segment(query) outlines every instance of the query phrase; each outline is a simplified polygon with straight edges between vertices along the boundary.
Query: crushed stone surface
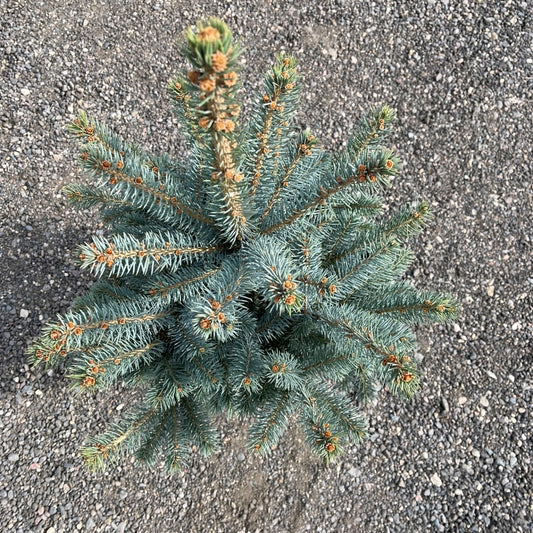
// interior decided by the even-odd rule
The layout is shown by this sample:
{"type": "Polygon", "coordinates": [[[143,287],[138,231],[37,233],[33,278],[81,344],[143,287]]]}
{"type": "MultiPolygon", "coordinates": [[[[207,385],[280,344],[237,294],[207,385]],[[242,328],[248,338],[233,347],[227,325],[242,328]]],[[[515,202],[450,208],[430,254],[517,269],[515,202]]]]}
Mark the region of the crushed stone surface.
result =
{"type": "Polygon", "coordinates": [[[533,523],[532,446],[532,188],[533,14],[530,1],[478,0],[301,1],[138,0],[34,1],[0,0],[0,265],[0,360],[0,531],[21,533],[122,532],[225,532],[530,532],[533,523]],[[452,292],[462,301],[462,316],[455,324],[419,327],[419,360],[424,368],[422,389],[413,402],[403,402],[383,392],[369,409],[370,440],[348,452],[340,464],[325,469],[306,451],[301,433],[289,431],[267,460],[249,455],[245,445],[245,423],[220,422],[223,449],[209,460],[195,454],[186,472],[169,478],[161,469],[135,469],[129,459],[99,475],[87,473],[76,453],[85,435],[98,433],[119,416],[131,393],[119,387],[93,397],[74,396],[63,368],[46,372],[28,367],[24,351],[31,340],[89,284],[90,276],[73,265],[70,251],[100,229],[94,212],[73,212],[59,192],[64,184],[82,180],[74,162],[76,147],[68,140],[65,125],[81,107],[128,139],[160,153],[183,154],[184,144],[164,88],[169,78],[185,64],[178,43],[186,26],[210,14],[224,18],[247,47],[242,64],[246,105],[276,53],[283,49],[299,57],[304,89],[298,124],[311,128],[328,148],[339,149],[367,109],[385,103],[399,110],[392,142],[404,158],[404,170],[385,194],[392,208],[415,199],[427,199],[435,218],[413,244],[416,260],[407,276],[418,286],[452,292]]]}

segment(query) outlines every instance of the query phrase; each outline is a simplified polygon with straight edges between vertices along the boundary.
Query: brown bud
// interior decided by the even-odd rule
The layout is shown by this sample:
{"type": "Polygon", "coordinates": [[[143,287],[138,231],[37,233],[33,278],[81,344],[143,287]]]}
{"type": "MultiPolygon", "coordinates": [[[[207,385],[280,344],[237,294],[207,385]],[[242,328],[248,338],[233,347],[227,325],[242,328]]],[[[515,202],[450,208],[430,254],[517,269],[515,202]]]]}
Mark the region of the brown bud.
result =
{"type": "Polygon", "coordinates": [[[227,87],[231,87],[234,86],[237,80],[237,74],[234,72],[231,72],[227,73],[223,76],[224,83],[227,87]]]}
{"type": "Polygon", "coordinates": [[[198,84],[199,77],[203,74],[201,72],[197,70],[192,70],[194,71],[189,71],[187,74],[188,79],[194,84],[198,84]]]}
{"type": "Polygon", "coordinates": [[[206,129],[208,129],[210,125],[211,120],[207,117],[202,117],[198,122],[198,124],[201,128],[206,129]]]}
{"type": "Polygon", "coordinates": [[[207,26],[198,33],[197,38],[202,42],[214,43],[216,40],[221,38],[220,32],[215,28],[211,26],[207,26]]]}
{"type": "Polygon", "coordinates": [[[290,294],[285,297],[284,302],[288,305],[292,305],[295,303],[296,299],[294,295],[292,294],[290,294]]]}
{"type": "Polygon", "coordinates": [[[219,73],[225,70],[227,65],[227,59],[226,55],[219,51],[218,51],[213,54],[211,58],[212,66],[214,72],[219,73]]]}
{"type": "Polygon", "coordinates": [[[202,329],[207,330],[211,328],[211,321],[207,318],[203,318],[200,322],[200,326],[202,329]]]}
{"type": "Polygon", "coordinates": [[[87,376],[83,379],[82,384],[82,385],[86,387],[90,387],[94,386],[95,382],[95,378],[91,376],[87,376]]]}
{"type": "Polygon", "coordinates": [[[204,78],[199,81],[198,85],[201,91],[208,93],[213,91],[214,90],[216,86],[216,82],[213,78],[209,77],[208,78],[204,78]]]}

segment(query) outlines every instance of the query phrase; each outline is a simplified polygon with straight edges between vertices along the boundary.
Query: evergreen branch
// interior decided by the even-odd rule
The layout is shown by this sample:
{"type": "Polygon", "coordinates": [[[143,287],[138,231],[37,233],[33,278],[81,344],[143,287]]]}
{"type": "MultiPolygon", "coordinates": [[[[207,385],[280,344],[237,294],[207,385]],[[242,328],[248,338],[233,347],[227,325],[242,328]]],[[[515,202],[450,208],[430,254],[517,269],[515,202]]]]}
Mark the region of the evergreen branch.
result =
{"type": "Polygon", "coordinates": [[[366,349],[380,356],[380,361],[390,357],[395,357],[399,354],[412,350],[414,346],[412,333],[404,326],[393,323],[386,324],[382,322],[376,322],[371,314],[348,309],[344,306],[339,308],[324,305],[320,311],[304,310],[304,315],[307,315],[313,319],[343,332],[345,338],[355,340],[366,349]]]}
{"type": "Polygon", "coordinates": [[[87,446],[81,447],[79,451],[85,462],[88,467],[96,471],[103,470],[105,460],[115,455],[121,446],[123,446],[145,426],[158,412],[158,408],[155,407],[136,417],[132,415],[122,422],[111,426],[107,432],[96,437],[89,438],[87,446]]]}
{"type": "Polygon", "coordinates": [[[89,187],[78,184],[71,184],[64,187],[62,191],[66,196],[71,204],[77,208],[86,209],[93,207],[100,204],[106,206],[133,207],[133,202],[126,201],[96,187],[89,187]]]}
{"type": "Polygon", "coordinates": [[[306,435],[307,442],[312,451],[328,465],[332,462],[335,462],[342,455],[344,451],[339,439],[339,435],[333,433],[329,423],[322,421],[323,415],[314,409],[314,398],[310,398],[308,402],[308,407],[301,418],[300,422],[306,435]]]}
{"type": "Polygon", "coordinates": [[[334,252],[341,243],[347,234],[353,232],[357,227],[360,221],[352,212],[343,220],[339,219],[338,221],[340,224],[340,232],[337,228],[336,238],[332,245],[329,246],[329,250],[325,258],[325,262],[330,262],[334,256],[334,252]]]}
{"type": "Polygon", "coordinates": [[[404,209],[398,213],[383,225],[382,230],[385,237],[388,237],[393,235],[399,238],[406,238],[419,232],[423,226],[430,217],[430,212],[429,207],[426,202],[422,202],[412,207],[404,209]]]}
{"type": "Polygon", "coordinates": [[[148,343],[153,339],[152,335],[164,325],[171,313],[166,310],[158,310],[147,308],[144,302],[117,302],[104,306],[95,306],[66,314],[58,317],[59,321],[54,324],[48,324],[39,340],[30,350],[36,364],[42,361],[48,364],[54,364],[67,355],[92,345],[111,344],[125,335],[126,340],[136,336],[139,343],[148,343]]]}
{"type": "Polygon", "coordinates": [[[172,406],[170,409],[172,416],[170,420],[169,437],[168,443],[166,447],[167,451],[166,456],[166,467],[168,472],[172,474],[180,470],[187,460],[188,455],[188,451],[185,447],[187,440],[187,436],[180,418],[180,413],[181,407],[172,406]]]}
{"type": "Polygon", "coordinates": [[[171,208],[179,215],[183,213],[189,217],[202,223],[212,226],[216,225],[214,220],[202,214],[191,209],[183,202],[178,199],[175,195],[171,195],[164,192],[164,185],[159,185],[157,188],[144,182],[143,176],[131,176],[120,170],[112,168],[109,161],[105,160],[100,165],[92,168],[99,171],[103,174],[110,176],[109,183],[113,185],[121,182],[148,195],[153,200],[156,205],[165,205],[171,208]]]}
{"type": "Polygon", "coordinates": [[[394,109],[385,106],[381,108],[373,110],[362,120],[358,127],[358,131],[352,139],[348,143],[346,152],[352,163],[359,158],[362,152],[368,148],[382,144],[386,139],[391,130],[390,126],[396,117],[396,113],[394,109]]]}
{"type": "Polygon", "coordinates": [[[259,219],[260,224],[270,212],[278,200],[283,189],[284,188],[289,186],[289,180],[302,158],[310,155],[312,149],[316,144],[316,138],[307,131],[304,131],[300,136],[296,145],[296,152],[290,164],[286,167],[285,172],[282,178],[278,183],[259,219]]]}
{"type": "Polygon", "coordinates": [[[81,109],[76,119],[67,126],[68,131],[79,141],[81,142],[84,150],[81,155],[81,162],[87,161],[88,152],[96,150],[103,151],[109,154],[114,161],[120,161],[122,166],[126,162],[133,160],[138,162],[141,167],[145,168],[162,177],[166,178],[168,173],[175,165],[166,157],[149,156],[139,147],[133,144],[124,142],[121,138],[96,120],[90,117],[81,109]]]}
{"type": "Polygon", "coordinates": [[[370,370],[367,366],[360,362],[358,362],[354,369],[353,373],[347,377],[347,381],[351,384],[357,395],[363,402],[367,402],[374,397],[376,393],[376,389],[373,378],[370,374],[370,370]]]}
{"type": "Polygon", "coordinates": [[[181,301],[185,298],[184,289],[191,285],[201,288],[206,286],[199,283],[220,272],[222,267],[217,267],[206,271],[198,275],[194,275],[185,270],[185,268],[180,269],[180,273],[166,276],[156,281],[150,282],[146,284],[147,293],[151,296],[160,295],[164,298],[168,297],[172,301],[181,301]]]}
{"type": "Polygon", "coordinates": [[[211,427],[207,418],[206,413],[201,410],[197,404],[191,403],[193,402],[185,397],[182,401],[182,405],[187,415],[186,421],[189,423],[189,432],[191,437],[198,445],[200,452],[207,456],[217,449],[218,445],[218,438],[216,433],[211,427]]]}
{"type": "MultiPolygon", "coordinates": [[[[247,173],[252,176],[250,191],[251,196],[255,195],[259,186],[261,177],[266,176],[276,177],[280,153],[280,140],[294,114],[299,92],[296,86],[298,78],[296,71],[296,62],[294,58],[281,54],[276,57],[276,62],[265,75],[263,93],[260,101],[256,106],[249,123],[249,129],[247,133],[250,140],[248,144],[249,152],[246,157],[245,166],[247,173]]],[[[269,189],[270,183],[263,183],[269,189]]]]}
{"type": "Polygon", "coordinates": [[[160,442],[158,443],[163,432],[166,421],[170,414],[170,410],[165,410],[162,414],[160,420],[156,426],[143,442],[136,452],[136,456],[142,463],[151,464],[154,458],[154,449],[160,442]]]}
{"type": "MultiPolygon", "coordinates": [[[[167,88],[167,92],[172,98],[172,100],[176,107],[182,123],[186,125],[189,139],[195,141],[200,152],[202,152],[202,148],[205,144],[204,138],[201,134],[196,115],[194,110],[191,106],[191,94],[186,89],[188,82],[181,76],[177,76],[168,83],[167,88]]],[[[197,188],[197,199],[200,199],[201,185],[201,170],[199,170],[197,188]]]]}
{"type": "Polygon", "coordinates": [[[267,366],[266,379],[278,389],[285,390],[300,390],[303,384],[302,370],[298,360],[288,353],[277,350],[267,354],[267,366]]]}
{"type": "Polygon", "coordinates": [[[308,365],[302,368],[302,372],[312,372],[317,370],[322,371],[323,369],[335,364],[339,362],[344,362],[348,361],[353,358],[355,354],[351,353],[352,354],[337,355],[324,359],[318,361],[310,365],[308,365]]]}
{"type": "Polygon", "coordinates": [[[298,219],[314,210],[320,206],[325,206],[329,200],[339,193],[355,185],[361,188],[362,184],[369,188],[373,188],[377,184],[388,185],[387,176],[395,174],[397,165],[396,158],[391,151],[382,150],[378,152],[362,152],[357,165],[350,165],[346,168],[337,168],[338,175],[335,179],[336,183],[325,186],[320,186],[318,192],[314,194],[312,199],[305,201],[302,206],[285,217],[267,227],[260,230],[260,234],[267,235],[294,224],[298,219]]]}
{"type": "Polygon", "coordinates": [[[237,77],[235,70],[237,57],[239,52],[238,46],[234,45],[232,34],[223,22],[211,18],[212,30],[205,32],[205,28],[198,26],[199,31],[196,35],[192,30],[188,32],[185,52],[188,58],[197,69],[188,73],[191,86],[200,96],[196,102],[195,109],[199,127],[203,130],[213,155],[213,159],[210,165],[213,169],[212,180],[218,193],[215,197],[216,202],[212,203],[216,210],[211,209],[213,215],[218,221],[218,226],[222,234],[232,245],[236,240],[240,240],[248,233],[246,207],[242,199],[243,185],[243,175],[237,171],[234,155],[234,142],[235,118],[239,113],[239,106],[234,99],[237,77]]]}
{"type": "Polygon", "coordinates": [[[250,442],[252,449],[262,454],[269,453],[271,449],[278,441],[281,435],[288,423],[288,417],[290,410],[290,395],[289,391],[279,391],[275,390],[270,397],[259,418],[251,428],[249,432],[250,442]]]}
{"type": "Polygon", "coordinates": [[[383,243],[379,246],[365,258],[361,261],[354,261],[353,267],[342,275],[339,279],[340,284],[348,278],[352,276],[362,268],[377,257],[381,256],[383,254],[388,252],[398,244],[394,240],[383,243]]]}
{"type": "Polygon", "coordinates": [[[343,304],[348,302],[352,299],[354,295],[366,289],[374,287],[378,287],[383,284],[393,281],[402,275],[408,267],[412,260],[412,254],[408,251],[394,245],[387,252],[376,255],[372,260],[373,271],[372,273],[370,264],[365,264],[365,269],[353,269],[348,282],[339,285],[338,298],[343,304]]]}
{"type": "Polygon", "coordinates": [[[366,432],[366,423],[355,407],[351,406],[349,401],[344,397],[320,385],[312,391],[315,397],[315,401],[321,404],[321,408],[326,410],[330,415],[330,423],[334,423],[337,427],[339,431],[346,432],[350,437],[358,440],[362,440],[366,432]]]}
{"type": "Polygon", "coordinates": [[[142,364],[148,364],[157,356],[161,354],[164,345],[161,341],[155,340],[141,346],[135,346],[136,343],[125,343],[99,346],[96,350],[92,349],[82,352],[71,367],[69,377],[75,379],[75,386],[80,390],[92,390],[108,385],[119,377],[137,368],[142,364]]]}
{"type": "Polygon", "coordinates": [[[141,241],[130,234],[114,235],[112,241],[102,237],[93,237],[93,243],[78,246],[78,261],[82,268],[88,268],[98,276],[107,275],[145,274],[166,270],[173,271],[185,263],[190,263],[200,257],[222,250],[222,246],[201,243],[197,240],[178,232],[168,234],[146,233],[141,241]]]}

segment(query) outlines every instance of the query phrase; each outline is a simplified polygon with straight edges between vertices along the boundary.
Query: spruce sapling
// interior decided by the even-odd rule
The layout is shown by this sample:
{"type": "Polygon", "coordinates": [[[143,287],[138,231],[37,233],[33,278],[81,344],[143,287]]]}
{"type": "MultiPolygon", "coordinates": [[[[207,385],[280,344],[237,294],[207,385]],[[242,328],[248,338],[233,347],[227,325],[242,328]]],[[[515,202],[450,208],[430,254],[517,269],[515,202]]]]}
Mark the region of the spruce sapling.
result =
{"type": "Polygon", "coordinates": [[[348,442],[358,442],[366,436],[366,423],[360,409],[376,392],[377,383],[402,396],[410,398],[419,386],[419,373],[411,357],[416,345],[412,326],[421,322],[450,320],[457,314],[455,299],[432,291],[420,291],[401,278],[413,259],[405,243],[422,228],[430,215],[426,202],[410,205],[389,218],[383,216],[383,201],[378,193],[401,170],[399,155],[384,145],[396,113],[387,106],[369,112],[343,151],[333,155],[322,150],[314,133],[295,130],[294,119],[298,104],[299,84],[295,58],[281,53],[264,78],[264,86],[245,126],[239,123],[239,44],[222,21],[212,18],[186,31],[184,53],[193,67],[170,81],[168,88],[183,127],[190,153],[185,161],[148,154],[123,140],[82,111],[68,128],[81,145],[79,164],[92,179],[90,186],[70,185],[63,189],[72,204],[83,209],[98,206],[108,233],[78,247],[76,261],[99,278],[69,311],[47,326],[29,351],[33,362],[51,366],[65,360],[76,388],[83,393],[103,389],[118,381],[142,389],[142,399],[124,418],[99,436],[91,437],[81,451],[88,465],[97,469],[128,450],[149,465],[162,455],[170,472],[182,468],[193,444],[207,456],[220,446],[213,420],[218,413],[254,418],[249,433],[249,448],[265,455],[287,429],[299,423],[312,450],[327,463],[338,458],[348,442]]]}

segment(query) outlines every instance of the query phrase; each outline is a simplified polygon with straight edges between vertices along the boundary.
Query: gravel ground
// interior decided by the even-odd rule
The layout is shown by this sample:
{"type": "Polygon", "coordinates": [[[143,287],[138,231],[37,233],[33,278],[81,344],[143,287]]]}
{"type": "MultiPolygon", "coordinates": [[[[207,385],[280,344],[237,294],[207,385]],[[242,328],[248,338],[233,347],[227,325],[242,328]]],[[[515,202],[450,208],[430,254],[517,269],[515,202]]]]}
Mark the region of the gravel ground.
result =
{"type": "Polygon", "coordinates": [[[7,532],[293,532],[532,531],[533,504],[531,419],[532,387],[532,176],[533,100],[532,7],[529,1],[480,0],[294,1],[233,2],[164,0],[106,1],[0,0],[0,217],[2,371],[0,375],[0,529],[7,532]],[[160,470],[135,470],[129,461],[98,476],[86,473],[75,452],[86,434],[99,432],[128,403],[128,394],[118,388],[90,399],[73,396],[63,370],[45,373],[27,367],[24,351],[43,323],[65,309],[90,280],[70,261],[70,250],[99,228],[93,213],[80,215],[70,210],[59,192],[62,185],[80,179],[63,125],[82,107],[129,139],[155,150],[179,154],[184,148],[164,90],[167,80],[183,63],[177,42],[184,27],[209,14],[223,17],[248,46],[243,67],[248,98],[259,85],[260,75],[278,50],[286,49],[300,58],[305,87],[300,122],[312,128],[329,148],[338,149],[368,106],[385,102],[397,108],[399,117],[393,141],[405,158],[405,171],[387,194],[392,206],[414,197],[428,199],[436,219],[413,245],[418,259],[409,274],[419,286],[454,292],[463,304],[462,318],[453,325],[421,328],[419,357],[425,369],[422,391],[413,403],[403,403],[384,393],[369,410],[372,438],[334,467],[324,468],[301,446],[301,434],[287,435],[268,461],[247,455],[242,424],[221,423],[225,445],[212,460],[195,457],[187,471],[170,479],[160,470]]]}

